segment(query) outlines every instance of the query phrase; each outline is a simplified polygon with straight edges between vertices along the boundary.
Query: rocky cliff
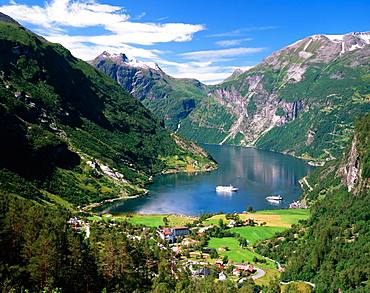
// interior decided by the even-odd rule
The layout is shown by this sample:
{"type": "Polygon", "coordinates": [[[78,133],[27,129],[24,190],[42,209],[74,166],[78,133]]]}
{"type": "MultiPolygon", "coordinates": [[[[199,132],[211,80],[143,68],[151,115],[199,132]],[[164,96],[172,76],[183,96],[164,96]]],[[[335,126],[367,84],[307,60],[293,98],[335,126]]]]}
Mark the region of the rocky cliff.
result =
{"type": "Polygon", "coordinates": [[[353,132],[354,120],[370,110],[369,96],[370,92],[370,79],[368,74],[370,67],[370,33],[351,33],[344,35],[315,35],[299,41],[272,54],[255,67],[243,73],[238,72],[220,84],[211,88],[207,97],[183,122],[178,132],[198,141],[223,144],[234,144],[257,147],[291,154],[313,160],[330,160],[341,155],[353,132]],[[202,136],[192,133],[193,129],[203,134],[202,136]]]}
{"type": "Polygon", "coordinates": [[[172,78],[160,69],[158,65],[144,63],[129,59],[123,54],[116,55],[105,52],[91,62],[94,66],[114,79],[164,121],[166,126],[187,138],[203,143],[232,144],[246,146],[255,146],[264,149],[287,153],[307,159],[322,162],[341,156],[352,136],[355,119],[370,111],[370,77],[368,73],[370,69],[370,33],[351,33],[343,35],[314,35],[298,41],[270,55],[255,67],[246,71],[237,70],[221,84],[208,87],[195,80],[172,78]]]}
{"type": "Polygon", "coordinates": [[[163,119],[167,127],[174,131],[178,128],[178,123],[189,115],[199,102],[201,98],[205,96],[207,88],[199,81],[192,79],[177,79],[168,75],[155,63],[147,63],[139,61],[134,58],[129,59],[125,54],[112,54],[104,52],[89,63],[118,82],[121,86],[144,104],[149,109],[159,117],[163,119]]]}

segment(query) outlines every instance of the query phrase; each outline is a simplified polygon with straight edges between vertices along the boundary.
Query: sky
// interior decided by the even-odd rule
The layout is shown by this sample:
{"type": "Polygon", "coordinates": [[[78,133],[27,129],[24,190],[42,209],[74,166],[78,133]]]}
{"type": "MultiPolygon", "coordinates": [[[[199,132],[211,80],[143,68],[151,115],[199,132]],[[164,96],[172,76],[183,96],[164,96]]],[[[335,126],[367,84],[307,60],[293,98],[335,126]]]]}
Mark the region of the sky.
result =
{"type": "Polygon", "coordinates": [[[124,53],[130,57],[143,61],[156,62],[166,72],[174,77],[195,78],[207,84],[219,83],[230,75],[236,68],[247,69],[257,64],[271,53],[300,39],[315,34],[342,34],[355,31],[370,31],[370,0],[252,0],[126,0],[5,0],[0,0],[0,11],[14,18],[26,27],[43,36],[49,41],[60,43],[70,50],[73,55],[84,60],[91,60],[104,51],[115,53],[124,53]]]}

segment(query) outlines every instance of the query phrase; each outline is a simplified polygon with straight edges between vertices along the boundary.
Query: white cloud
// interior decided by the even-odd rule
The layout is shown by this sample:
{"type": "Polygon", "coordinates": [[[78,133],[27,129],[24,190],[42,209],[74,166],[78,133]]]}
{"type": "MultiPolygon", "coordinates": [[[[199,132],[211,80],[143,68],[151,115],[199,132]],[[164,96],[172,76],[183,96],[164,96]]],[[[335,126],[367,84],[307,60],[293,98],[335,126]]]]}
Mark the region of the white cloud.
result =
{"type": "Polygon", "coordinates": [[[186,59],[193,60],[212,60],[220,58],[228,57],[232,57],[244,55],[248,55],[257,53],[261,52],[266,48],[254,48],[244,47],[241,47],[237,48],[224,49],[216,50],[210,50],[198,51],[183,53],[180,55],[186,59]]]}
{"type": "Polygon", "coordinates": [[[226,47],[237,46],[241,44],[241,43],[245,41],[249,41],[253,39],[251,38],[244,38],[240,39],[224,40],[222,40],[215,42],[215,44],[222,47],[226,47]]]}
{"type": "MultiPolygon", "coordinates": [[[[182,62],[176,62],[163,59],[165,52],[148,47],[157,43],[176,42],[184,42],[192,40],[194,34],[205,29],[205,25],[181,23],[160,23],[169,17],[164,17],[154,22],[139,22],[146,13],[136,16],[135,22],[123,7],[98,3],[105,0],[52,0],[42,5],[29,5],[11,1],[6,5],[0,6],[0,11],[14,18],[21,23],[33,25],[33,29],[50,41],[60,43],[70,50],[74,56],[87,60],[91,60],[104,51],[115,53],[124,53],[130,56],[156,62],[166,71],[175,77],[190,78],[195,78],[209,84],[220,82],[229,76],[235,68],[230,66],[225,66],[224,62],[239,56],[261,52],[264,48],[248,48],[244,47],[215,50],[188,52],[176,55],[182,62]],[[79,36],[74,32],[83,27],[79,36]],[[70,28],[79,28],[74,30],[73,35],[70,28]],[[89,34],[85,33],[86,29],[90,29],[89,34]]],[[[219,41],[219,46],[236,46],[246,39],[219,41]]],[[[247,30],[243,29],[231,33],[237,35],[247,30]]]]}
{"type": "Polygon", "coordinates": [[[59,0],[54,0],[49,3],[47,1],[43,7],[37,5],[31,6],[17,3],[14,1],[0,7],[1,12],[9,15],[20,21],[44,27],[45,28],[65,26],[78,27],[84,27],[113,24],[127,21],[130,17],[124,13],[123,7],[101,4],[99,4],[94,1],[81,1],[59,0]]]}
{"type": "MultiPolygon", "coordinates": [[[[77,1],[69,0],[54,0],[49,3],[47,1],[43,7],[36,5],[32,6],[11,2],[7,5],[0,6],[0,11],[20,21],[41,27],[48,38],[48,32],[65,31],[70,27],[85,28],[103,27],[107,33],[103,36],[95,36],[90,38],[89,42],[99,45],[103,40],[111,43],[115,45],[121,42],[144,45],[149,45],[164,42],[182,42],[191,40],[194,33],[198,32],[205,29],[204,25],[179,23],[168,23],[164,24],[154,23],[142,23],[129,21],[130,17],[122,7],[97,3],[96,1],[84,0],[77,1]]],[[[86,36],[78,36],[82,42],[86,36]]]]}

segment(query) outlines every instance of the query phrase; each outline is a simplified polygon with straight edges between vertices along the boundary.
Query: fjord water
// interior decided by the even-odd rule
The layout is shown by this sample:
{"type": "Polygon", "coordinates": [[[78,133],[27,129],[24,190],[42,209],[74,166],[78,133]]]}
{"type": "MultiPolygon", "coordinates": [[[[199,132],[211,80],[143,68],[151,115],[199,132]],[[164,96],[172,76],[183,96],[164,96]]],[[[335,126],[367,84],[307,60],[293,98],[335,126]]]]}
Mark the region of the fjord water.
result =
{"type": "Polygon", "coordinates": [[[148,196],[119,202],[104,211],[114,214],[132,212],[148,214],[173,214],[196,215],[207,212],[241,212],[252,206],[254,210],[284,208],[293,201],[297,200],[302,192],[298,180],[313,169],[302,160],[286,155],[249,148],[236,147],[232,146],[205,145],[203,146],[219,164],[218,170],[212,172],[193,174],[174,174],[157,176],[152,184],[148,186],[149,192],[148,196]],[[239,188],[238,192],[228,193],[216,193],[215,189],[217,185],[228,185],[230,184],[239,188]],[[279,203],[270,203],[264,198],[273,194],[281,194],[285,200],[279,203]]]}

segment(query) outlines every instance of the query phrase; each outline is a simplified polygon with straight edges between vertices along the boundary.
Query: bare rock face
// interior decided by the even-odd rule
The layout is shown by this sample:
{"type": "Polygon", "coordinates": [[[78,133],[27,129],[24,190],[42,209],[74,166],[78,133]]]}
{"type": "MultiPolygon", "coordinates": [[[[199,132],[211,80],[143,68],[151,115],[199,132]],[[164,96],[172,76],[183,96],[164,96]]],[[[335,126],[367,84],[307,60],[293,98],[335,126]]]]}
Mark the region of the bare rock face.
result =
{"type": "Polygon", "coordinates": [[[306,145],[311,145],[314,140],[315,134],[315,132],[311,130],[309,130],[307,134],[306,145]]]}
{"type": "Polygon", "coordinates": [[[358,184],[361,180],[360,164],[359,159],[359,155],[356,147],[357,141],[357,137],[355,136],[352,142],[351,148],[349,152],[345,161],[339,170],[339,174],[341,175],[343,179],[343,183],[346,185],[349,192],[353,192],[358,184]]]}
{"type": "Polygon", "coordinates": [[[254,145],[258,138],[266,132],[273,128],[284,124],[297,118],[300,112],[304,110],[305,105],[303,100],[288,102],[281,98],[274,92],[269,92],[266,88],[263,74],[252,74],[244,79],[241,84],[213,90],[209,95],[222,105],[233,115],[237,118],[229,130],[229,135],[220,144],[226,143],[228,139],[232,139],[238,134],[243,134],[243,138],[240,145],[249,146],[254,145]],[[278,113],[279,108],[284,113],[278,113]],[[248,90],[243,93],[243,88],[248,90]]]}

